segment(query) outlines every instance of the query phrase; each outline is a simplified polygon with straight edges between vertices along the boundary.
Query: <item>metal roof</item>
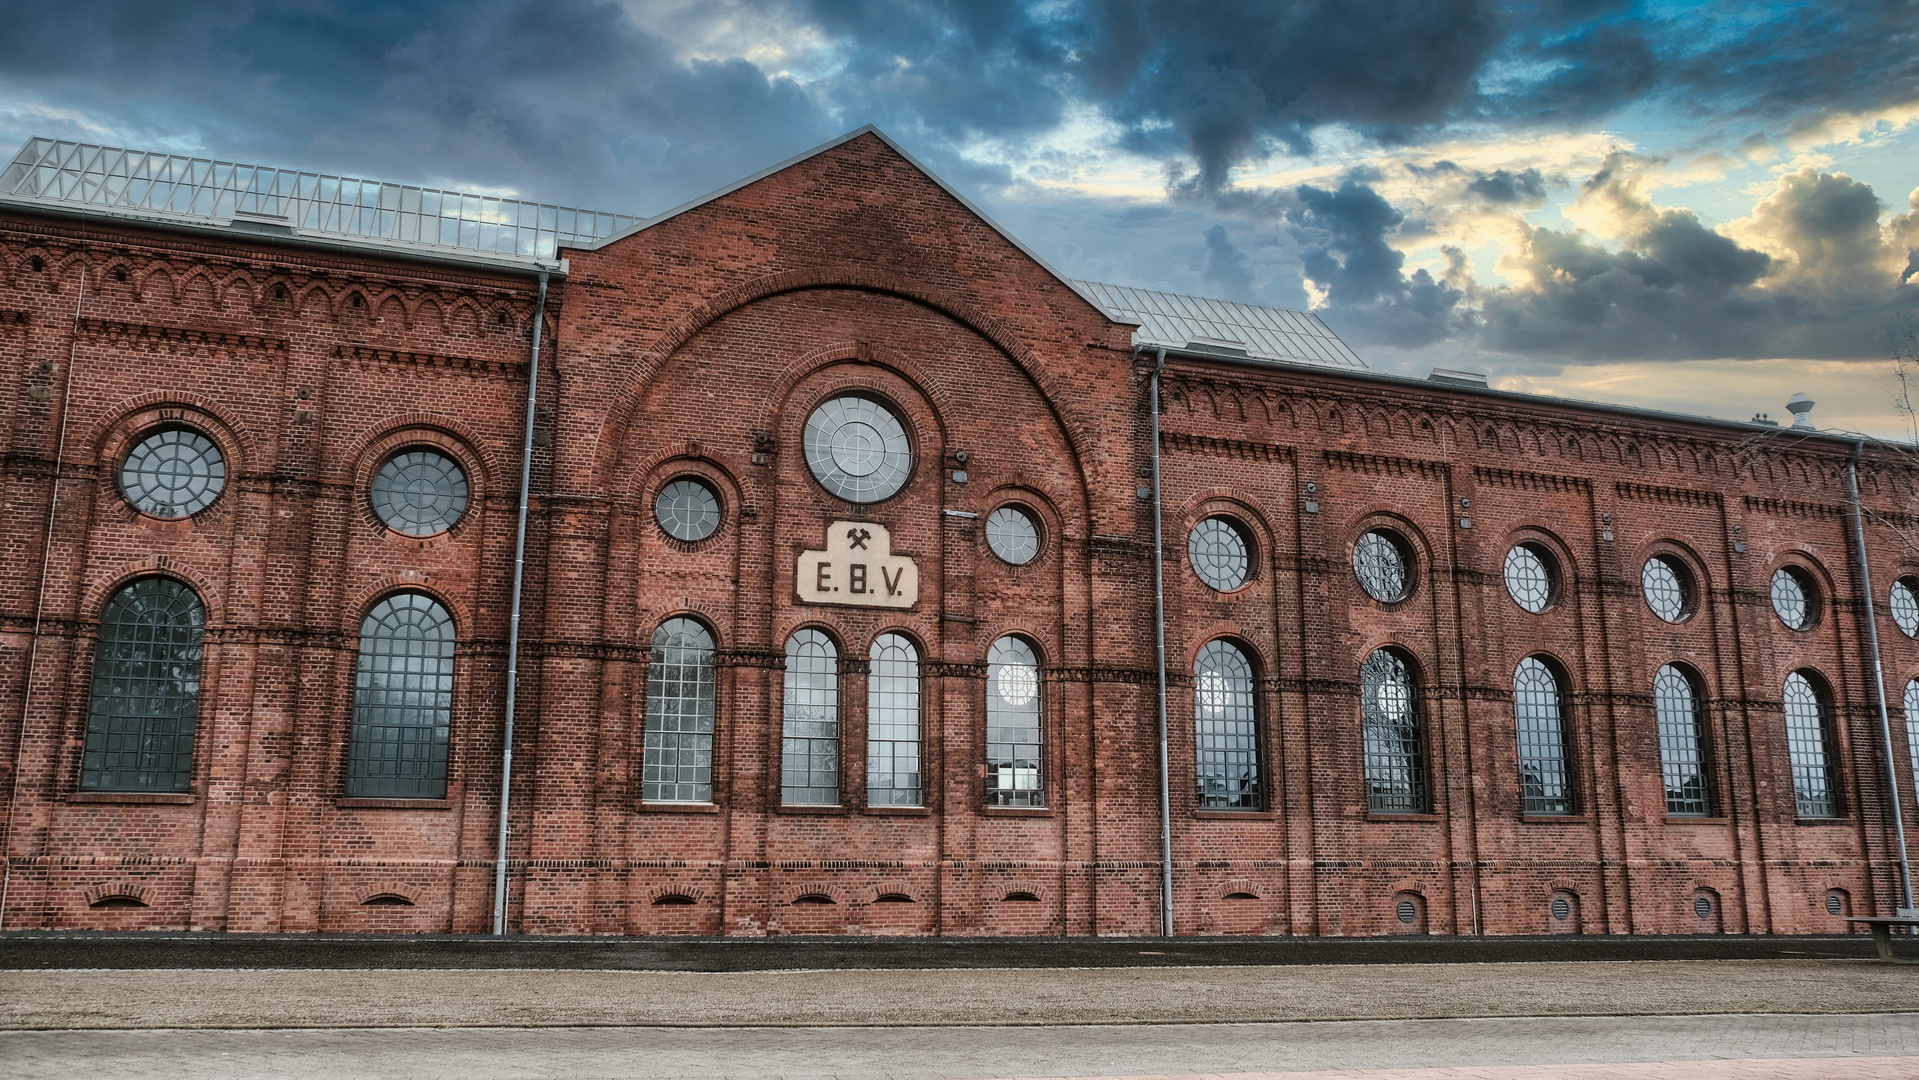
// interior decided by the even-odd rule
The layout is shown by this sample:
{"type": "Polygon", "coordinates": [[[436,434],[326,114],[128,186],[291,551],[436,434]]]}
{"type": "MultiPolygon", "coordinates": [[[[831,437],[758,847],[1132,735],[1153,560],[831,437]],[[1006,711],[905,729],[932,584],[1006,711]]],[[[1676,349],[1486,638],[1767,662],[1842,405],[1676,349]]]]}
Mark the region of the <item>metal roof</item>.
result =
{"type": "Polygon", "coordinates": [[[635,225],[641,218],[482,195],[45,138],[31,138],[0,174],[0,202],[24,202],[199,226],[228,227],[238,220],[258,232],[284,232],[295,236],[336,238],[427,253],[470,254],[511,261],[552,260],[561,246],[582,246],[635,225]]]}
{"type": "Polygon", "coordinates": [[[1249,304],[1133,288],[1088,281],[1074,281],[1074,285],[1094,299],[1114,321],[1140,323],[1133,337],[1138,345],[1159,345],[1262,359],[1309,363],[1365,371],[1365,363],[1315,315],[1249,304]]]}

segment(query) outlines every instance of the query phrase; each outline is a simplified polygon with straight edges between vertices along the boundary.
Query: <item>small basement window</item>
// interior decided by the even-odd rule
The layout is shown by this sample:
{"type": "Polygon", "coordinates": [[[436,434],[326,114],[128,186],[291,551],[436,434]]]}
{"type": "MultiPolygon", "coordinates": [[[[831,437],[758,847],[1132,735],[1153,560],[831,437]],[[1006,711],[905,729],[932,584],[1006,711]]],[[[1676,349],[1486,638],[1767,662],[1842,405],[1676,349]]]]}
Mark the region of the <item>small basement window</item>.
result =
{"type": "Polygon", "coordinates": [[[362,906],[414,906],[414,902],[410,899],[395,893],[383,893],[368,898],[362,902],[362,906]]]}
{"type": "Polygon", "coordinates": [[[102,897],[89,905],[93,908],[145,908],[150,906],[137,896],[120,894],[102,897]]]}

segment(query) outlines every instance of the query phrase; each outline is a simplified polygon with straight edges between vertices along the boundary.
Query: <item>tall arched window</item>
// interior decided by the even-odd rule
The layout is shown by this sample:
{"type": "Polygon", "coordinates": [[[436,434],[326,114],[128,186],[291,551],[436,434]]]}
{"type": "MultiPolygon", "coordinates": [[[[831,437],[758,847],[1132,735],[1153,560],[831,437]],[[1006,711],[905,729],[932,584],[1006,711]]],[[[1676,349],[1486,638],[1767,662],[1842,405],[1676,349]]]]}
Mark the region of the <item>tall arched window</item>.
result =
{"type": "Polygon", "coordinates": [[[867,704],[868,748],[867,801],[872,806],[922,806],[920,674],[918,654],[912,642],[900,634],[883,634],[871,646],[867,704]]]}
{"type": "Polygon", "coordinates": [[[642,797],[644,801],[705,803],[712,801],[712,760],[716,691],[714,640],[705,627],[692,619],[675,618],[664,621],[653,636],[649,668],[642,797]]]}
{"type": "Polygon", "coordinates": [[[830,637],[815,628],[797,630],[787,641],[783,708],[781,776],[783,805],[838,805],[840,742],[837,651],[830,637]]]}
{"type": "Polygon", "coordinates": [[[1904,704],[1909,746],[1915,789],[1919,791],[1919,678],[1909,680],[1904,693],[1904,704]]]}
{"type": "Polygon", "coordinates": [[[189,790],[203,648],[205,608],[192,590],[173,579],[155,577],[138,580],[115,593],[102,615],[93,673],[90,713],[82,764],[81,789],[103,791],[182,792],[189,790]]]}
{"type": "Polygon", "coordinates": [[[1712,813],[1705,752],[1704,719],[1697,683],[1684,669],[1676,665],[1664,665],[1656,673],[1653,689],[1667,812],[1675,816],[1706,816],[1712,813]]]}
{"type": "Polygon", "coordinates": [[[1822,684],[1800,672],[1792,672],[1786,679],[1784,693],[1786,732],[1798,814],[1802,818],[1836,817],[1839,813],[1838,791],[1832,766],[1834,755],[1831,725],[1831,706],[1822,684]]]}
{"type": "Polygon", "coordinates": [[[1385,813],[1424,813],[1428,807],[1423,758],[1423,740],[1413,679],[1406,662],[1390,649],[1377,650],[1360,665],[1360,687],[1363,741],[1368,810],[1385,813]]]}
{"type": "Polygon", "coordinates": [[[1514,675],[1514,705],[1523,814],[1568,815],[1575,809],[1568,759],[1566,729],[1558,680],[1547,665],[1533,656],[1522,659],[1514,675]]]}
{"type": "Polygon", "coordinates": [[[1044,807],[1042,707],[1038,660],[1031,646],[1021,639],[1009,636],[996,640],[989,649],[987,679],[987,804],[997,806],[1044,807]]]}
{"type": "Polygon", "coordinates": [[[1252,667],[1240,650],[1227,641],[1211,641],[1201,649],[1195,664],[1195,709],[1198,804],[1201,809],[1260,809],[1262,797],[1259,772],[1257,725],[1252,667]]]}
{"type": "Polygon", "coordinates": [[[346,793],[353,797],[445,799],[453,675],[455,635],[451,616],[444,607],[424,593],[398,593],[381,600],[363,620],[346,793]]]}

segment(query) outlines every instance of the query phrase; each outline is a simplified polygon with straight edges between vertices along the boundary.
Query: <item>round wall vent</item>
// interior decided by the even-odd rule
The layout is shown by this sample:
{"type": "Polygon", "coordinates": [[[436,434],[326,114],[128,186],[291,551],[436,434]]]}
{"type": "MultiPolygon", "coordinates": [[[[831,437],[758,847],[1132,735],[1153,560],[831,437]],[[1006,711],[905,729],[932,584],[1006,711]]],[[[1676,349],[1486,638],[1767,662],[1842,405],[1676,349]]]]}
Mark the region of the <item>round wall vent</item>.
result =
{"type": "Polygon", "coordinates": [[[1416,921],[1418,912],[1415,904],[1411,899],[1399,901],[1397,908],[1397,918],[1404,924],[1411,925],[1416,921]]]}
{"type": "Polygon", "coordinates": [[[1553,919],[1561,921],[1567,920],[1571,914],[1571,905],[1565,897],[1554,897],[1551,902],[1551,911],[1553,919]]]}
{"type": "Polygon", "coordinates": [[[1703,895],[1695,898],[1693,905],[1696,916],[1701,919],[1708,919],[1712,916],[1713,908],[1711,899],[1703,895]]]}

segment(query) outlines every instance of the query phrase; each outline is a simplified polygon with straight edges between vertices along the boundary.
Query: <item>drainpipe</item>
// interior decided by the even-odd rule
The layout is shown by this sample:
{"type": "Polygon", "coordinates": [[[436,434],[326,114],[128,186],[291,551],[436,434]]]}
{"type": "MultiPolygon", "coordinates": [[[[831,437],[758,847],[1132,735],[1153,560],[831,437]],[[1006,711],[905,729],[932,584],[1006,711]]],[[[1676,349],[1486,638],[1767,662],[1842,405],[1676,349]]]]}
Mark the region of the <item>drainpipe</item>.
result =
{"type": "Polygon", "coordinates": [[[1159,378],[1164,365],[1165,351],[1163,347],[1158,349],[1149,389],[1151,408],[1152,476],[1156,641],[1158,698],[1157,703],[1162,872],[1162,936],[1174,936],[1173,883],[1170,812],[1170,787],[1168,741],[1168,714],[1162,519],[1159,378]]]}
{"type": "Polygon", "coordinates": [[[1857,481],[1857,465],[1863,454],[1864,439],[1856,439],[1847,470],[1848,488],[1852,509],[1856,555],[1859,566],[1873,674],[1872,687],[1877,708],[1882,746],[1888,773],[1891,812],[1897,840],[1903,914],[1913,908],[1913,896],[1897,777],[1898,770],[1894,755],[1884,688],[1883,672],[1866,548],[1861,503],[1857,481]]]}
{"type": "Polygon", "coordinates": [[[543,268],[539,274],[539,291],[534,324],[527,399],[509,629],[507,682],[503,736],[499,820],[495,880],[495,896],[492,933],[497,936],[506,935],[507,883],[506,877],[515,710],[518,676],[517,672],[530,486],[530,475],[536,415],[538,371],[549,271],[543,268]]]}
{"type": "Polygon", "coordinates": [[[4,927],[11,882],[11,845],[17,813],[17,799],[23,762],[25,734],[30,713],[44,611],[62,470],[72,384],[86,284],[86,267],[83,263],[80,271],[72,336],[62,395],[47,519],[37,595],[34,625],[23,689],[23,696],[4,833],[0,833],[0,930],[4,927]]]}

